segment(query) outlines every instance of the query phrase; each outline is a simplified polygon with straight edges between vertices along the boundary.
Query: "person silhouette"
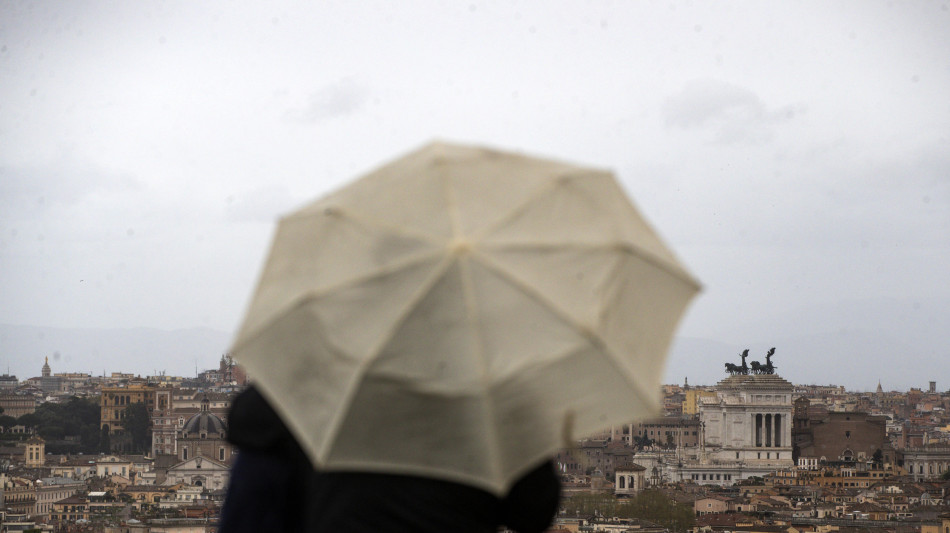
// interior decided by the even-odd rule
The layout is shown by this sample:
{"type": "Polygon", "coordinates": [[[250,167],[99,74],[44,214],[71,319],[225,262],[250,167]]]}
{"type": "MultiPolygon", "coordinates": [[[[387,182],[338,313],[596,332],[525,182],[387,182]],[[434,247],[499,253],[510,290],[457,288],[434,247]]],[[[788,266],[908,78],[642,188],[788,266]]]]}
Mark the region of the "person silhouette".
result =
{"type": "Polygon", "coordinates": [[[240,449],[232,472],[219,526],[219,533],[248,533],[268,530],[347,533],[428,532],[495,533],[501,524],[520,533],[540,533],[547,529],[557,511],[560,498],[560,482],[552,461],[544,462],[521,477],[503,498],[465,484],[419,476],[365,472],[316,470],[290,431],[260,392],[252,386],[234,399],[229,418],[229,441],[240,449]]]}

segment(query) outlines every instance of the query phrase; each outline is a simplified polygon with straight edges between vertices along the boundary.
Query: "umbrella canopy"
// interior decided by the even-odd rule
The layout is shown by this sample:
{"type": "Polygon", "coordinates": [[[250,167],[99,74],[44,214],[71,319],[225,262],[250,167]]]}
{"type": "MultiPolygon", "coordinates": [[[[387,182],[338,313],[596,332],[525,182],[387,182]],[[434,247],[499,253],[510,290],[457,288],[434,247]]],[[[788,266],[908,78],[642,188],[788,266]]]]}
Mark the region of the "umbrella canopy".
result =
{"type": "Polygon", "coordinates": [[[660,404],[660,378],[676,324],[699,286],[634,208],[610,172],[481,148],[434,143],[399,159],[281,219],[258,286],[232,349],[319,468],[423,475],[465,483],[502,495],[520,475],[568,444],[571,438],[658,412],[660,404]]]}

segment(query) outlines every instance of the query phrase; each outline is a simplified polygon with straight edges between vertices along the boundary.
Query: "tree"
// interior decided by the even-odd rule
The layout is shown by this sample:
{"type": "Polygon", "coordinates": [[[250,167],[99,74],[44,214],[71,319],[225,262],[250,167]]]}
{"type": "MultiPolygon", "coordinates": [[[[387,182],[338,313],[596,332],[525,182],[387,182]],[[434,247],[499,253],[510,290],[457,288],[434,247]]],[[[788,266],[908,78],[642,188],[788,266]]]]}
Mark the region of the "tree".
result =
{"type": "Polygon", "coordinates": [[[17,425],[17,419],[11,416],[7,415],[2,415],[0,418],[0,427],[4,428],[4,430],[8,429],[16,425],[17,425]]]}
{"type": "Polygon", "coordinates": [[[44,425],[38,429],[37,433],[46,441],[54,441],[63,440],[66,435],[66,431],[63,426],[53,425],[44,425]]]}
{"type": "Polygon", "coordinates": [[[874,452],[872,456],[872,460],[875,465],[881,465],[883,462],[883,454],[881,449],[879,448],[874,452]]]}
{"type": "Polygon", "coordinates": [[[99,442],[101,429],[95,426],[85,425],[80,429],[80,442],[81,448],[85,451],[94,452],[99,451],[99,442]]]}
{"type": "Polygon", "coordinates": [[[562,505],[568,515],[581,516],[604,516],[608,517],[617,516],[620,505],[616,498],[608,494],[596,492],[579,492],[565,498],[562,505]]]}
{"type": "Polygon", "coordinates": [[[81,398],[74,396],[62,404],[50,402],[39,405],[33,413],[23,415],[18,420],[19,424],[32,429],[47,441],[47,451],[54,453],[68,453],[75,452],[96,453],[98,443],[98,432],[100,421],[100,408],[96,399],[81,398]],[[89,439],[89,433],[96,435],[96,438],[89,439]]]}
{"type": "Polygon", "coordinates": [[[101,427],[100,435],[98,441],[99,453],[111,453],[111,440],[110,433],[108,425],[101,427]]]}
{"type": "Polygon", "coordinates": [[[41,424],[41,420],[39,416],[35,413],[28,413],[19,417],[17,420],[18,425],[21,425],[27,428],[35,428],[41,424]]]}
{"type": "Polygon", "coordinates": [[[123,424],[131,439],[132,446],[134,452],[144,452],[148,450],[150,442],[150,437],[151,417],[145,404],[141,402],[130,404],[125,410],[123,424]]]}
{"type": "Polygon", "coordinates": [[[675,532],[685,531],[695,526],[695,517],[693,508],[688,505],[678,503],[658,490],[646,490],[637,495],[618,510],[618,516],[630,518],[639,518],[656,523],[675,532]]]}

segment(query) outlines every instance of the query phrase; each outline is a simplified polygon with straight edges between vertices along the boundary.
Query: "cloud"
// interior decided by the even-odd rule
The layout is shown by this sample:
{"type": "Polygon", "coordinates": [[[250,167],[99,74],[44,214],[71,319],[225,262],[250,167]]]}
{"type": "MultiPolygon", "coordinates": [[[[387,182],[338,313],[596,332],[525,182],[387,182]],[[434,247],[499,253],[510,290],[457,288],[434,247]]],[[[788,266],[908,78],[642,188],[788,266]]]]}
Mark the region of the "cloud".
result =
{"type": "Polygon", "coordinates": [[[280,215],[285,213],[293,207],[295,200],[285,186],[269,185],[250,191],[238,198],[228,197],[227,215],[230,220],[240,222],[250,221],[255,222],[263,221],[270,223],[275,222],[280,215]]]}
{"type": "Polygon", "coordinates": [[[689,83],[682,91],[667,98],[663,108],[663,112],[667,125],[684,129],[708,129],[713,131],[715,142],[725,144],[743,143],[761,143],[771,139],[773,126],[790,120],[804,111],[804,107],[791,105],[776,109],[770,110],[762,99],[751,90],[730,84],[713,80],[696,80],[689,83]]]}
{"type": "Polygon", "coordinates": [[[353,114],[360,110],[369,99],[369,91],[351,78],[345,78],[321,88],[310,95],[307,106],[287,110],[284,115],[285,120],[298,123],[314,123],[333,118],[353,114]]]}
{"type": "Polygon", "coordinates": [[[144,189],[143,184],[129,174],[114,172],[89,163],[65,156],[46,165],[25,166],[0,165],[0,212],[5,213],[4,218],[16,216],[37,216],[46,210],[74,206],[94,194],[136,192],[144,189]]]}

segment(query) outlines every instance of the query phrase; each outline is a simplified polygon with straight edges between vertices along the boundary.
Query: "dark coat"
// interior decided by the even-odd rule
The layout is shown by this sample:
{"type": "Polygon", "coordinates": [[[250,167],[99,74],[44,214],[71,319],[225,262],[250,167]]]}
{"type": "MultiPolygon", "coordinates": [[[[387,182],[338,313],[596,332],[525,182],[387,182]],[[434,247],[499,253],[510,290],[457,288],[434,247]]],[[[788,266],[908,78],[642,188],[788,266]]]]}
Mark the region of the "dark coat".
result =
{"type": "Polygon", "coordinates": [[[560,494],[560,485],[552,462],[544,463],[521,478],[504,498],[467,485],[423,477],[388,474],[314,470],[293,436],[257,390],[251,387],[235,399],[229,419],[229,440],[239,448],[220,522],[219,533],[235,533],[269,531],[296,531],[346,533],[426,532],[495,533],[500,524],[522,533],[541,533],[548,527],[557,510],[560,494]]]}

